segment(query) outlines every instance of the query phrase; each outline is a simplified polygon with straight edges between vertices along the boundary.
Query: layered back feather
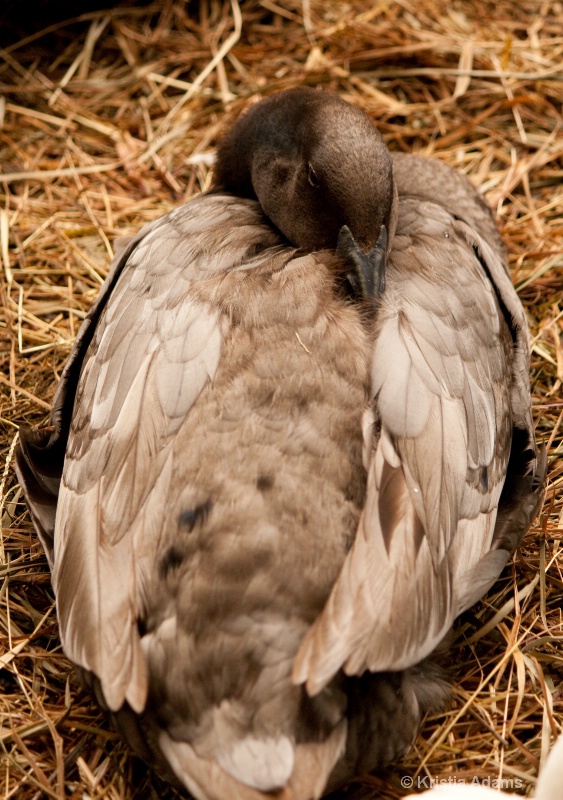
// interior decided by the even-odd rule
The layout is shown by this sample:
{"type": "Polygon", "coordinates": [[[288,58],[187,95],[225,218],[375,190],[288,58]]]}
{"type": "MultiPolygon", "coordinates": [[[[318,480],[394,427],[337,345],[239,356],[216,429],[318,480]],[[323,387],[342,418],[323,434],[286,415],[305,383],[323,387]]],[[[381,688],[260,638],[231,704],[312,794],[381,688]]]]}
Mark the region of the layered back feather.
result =
{"type": "Polygon", "coordinates": [[[545,456],[537,456],[531,417],[528,374],[529,354],[528,331],[523,309],[508,277],[505,254],[488,208],[468,182],[448,167],[418,157],[398,156],[394,161],[399,197],[398,227],[386,268],[386,290],[379,305],[371,366],[371,387],[375,405],[374,436],[368,428],[370,458],[365,505],[355,542],[323,613],[306,636],[296,661],[293,676],[313,693],[325,686],[340,668],[349,674],[411,667],[433,652],[460,613],[479,599],[493,584],[537,512],[543,493],[545,456]]]}

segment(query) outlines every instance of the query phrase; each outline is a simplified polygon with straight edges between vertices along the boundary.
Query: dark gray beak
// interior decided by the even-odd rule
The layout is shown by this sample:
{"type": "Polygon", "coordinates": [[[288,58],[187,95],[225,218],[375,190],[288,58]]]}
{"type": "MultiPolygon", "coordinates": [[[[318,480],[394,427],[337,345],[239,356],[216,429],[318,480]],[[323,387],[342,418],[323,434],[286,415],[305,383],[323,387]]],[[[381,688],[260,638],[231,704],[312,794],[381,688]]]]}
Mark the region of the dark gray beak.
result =
{"type": "Polygon", "coordinates": [[[386,227],[382,224],[377,242],[370,252],[366,255],[361,251],[348,227],[344,224],[339,233],[336,253],[350,265],[350,271],[346,274],[354,295],[364,299],[376,299],[382,294],[385,288],[385,267],[387,244],[388,237],[386,227]]]}

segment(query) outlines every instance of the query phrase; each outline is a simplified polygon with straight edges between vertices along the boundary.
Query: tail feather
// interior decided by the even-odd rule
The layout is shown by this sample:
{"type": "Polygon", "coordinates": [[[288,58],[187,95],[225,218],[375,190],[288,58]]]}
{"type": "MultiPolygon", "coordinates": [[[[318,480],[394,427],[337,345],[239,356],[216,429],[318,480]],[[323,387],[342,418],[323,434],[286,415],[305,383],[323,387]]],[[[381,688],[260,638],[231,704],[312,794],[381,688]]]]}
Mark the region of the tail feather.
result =
{"type": "MultiPolygon", "coordinates": [[[[250,775],[239,774],[239,779],[216,762],[199,757],[189,743],[173,740],[166,731],[161,731],[159,741],[162,752],[179,780],[197,800],[222,800],[226,797],[235,797],[239,800],[264,800],[263,792],[272,790],[248,784],[250,775]]],[[[345,748],[347,725],[343,720],[325,741],[316,743],[297,744],[294,749],[288,739],[283,745],[284,738],[277,741],[278,755],[285,756],[281,761],[287,769],[287,743],[291,747],[294,757],[292,770],[285,785],[276,791],[276,800],[317,800],[322,794],[330,773],[345,748]]],[[[249,749],[255,750],[254,768],[270,745],[267,740],[257,747],[257,739],[248,744],[241,741],[238,752],[248,758],[249,749]]],[[[237,761],[236,771],[243,767],[242,755],[237,761]]]]}
{"type": "Polygon", "coordinates": [[[259,790],[265,792],[281,790],[288,782],[294,768],[294,747],[291,741],[285,735],[277,739],[270,738],[260,739],[253,737],[246,737],[218,755],[218,764],[235,779],[259,790]]]}

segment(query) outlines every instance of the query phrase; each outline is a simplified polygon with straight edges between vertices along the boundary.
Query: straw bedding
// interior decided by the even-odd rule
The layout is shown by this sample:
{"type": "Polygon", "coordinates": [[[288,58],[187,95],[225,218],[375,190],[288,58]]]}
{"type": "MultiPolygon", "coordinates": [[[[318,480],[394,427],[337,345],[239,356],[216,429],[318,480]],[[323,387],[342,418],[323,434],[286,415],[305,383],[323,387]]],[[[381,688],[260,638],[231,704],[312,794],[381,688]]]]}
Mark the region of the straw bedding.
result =
{"type": "Polygon", "coordinates": [[[150,5],[126,3],[52,24],[28,35],[14,35],[0,52],[0,417],[1,421],[0,506],[0,797],[107,798],[114,800],[177,796],[131,757],[88,695],[76,685],[71,666],[61,652],[47,564],[29,519],[13,471],[13,452],[19,424],[44,424],[53,392],[76,331],[107,273],[114,241],[210,186],[209,156],[220,132],[249,102],[285,87],[307,85],[333,89],[374,117],[391,149],[425,154],[457,166],[481,188],[498,213],[515,283],[528,314],[532,338],[532,386],[538,437],[549,444],[549,482],[543,512],[494,590],[458,624],[452,657],[454,685],[451,707],[427,720],[408,758],[376,777],[364,776],[341,793],[341,797],[398,799],[408,791],[408,778],[423,789],[433,780],[486,781],[529,794],[551,741],[563,724],[562,538],[563,530],[563,188],[563,3],[534,0],[354,0],[326,2],[311,0],[202,0],[201,4],[167,0],[150,5]]]}

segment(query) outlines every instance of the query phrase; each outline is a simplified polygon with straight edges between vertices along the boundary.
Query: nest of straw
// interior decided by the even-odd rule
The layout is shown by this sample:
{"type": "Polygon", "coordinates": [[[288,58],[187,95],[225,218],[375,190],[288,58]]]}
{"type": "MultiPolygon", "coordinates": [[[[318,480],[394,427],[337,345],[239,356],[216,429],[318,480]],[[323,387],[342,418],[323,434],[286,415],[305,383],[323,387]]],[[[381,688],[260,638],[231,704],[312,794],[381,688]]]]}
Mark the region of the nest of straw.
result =
{"type": "Polygon", "coordinates": [[[509,252],[512,275],[528,314],[532,338],[532,386],[538,438],[549,445],[549,482],[543,512],[491,594],[459,622],[452,653],[454,686],[450,708],[427,719],[408,758],[376,777],[364,775],[339,794],[343,797],[396,799],[435,780],[476,780],[530,794],[551,741],[563,724],[562,556],[563,278],[562,3],[531,0],[371,0],[247,0],[202,0],[201,4],[167,0],[150,5],[123,4],[53,24],[23,38],[15,36],[0,53],[0,299],[1,537],[0,548],[0,795],[7,798],[140,798],[177,796],[130,755],[89,696],[76,686],[71,665],[61,652],[47,562],[31,525],[12,468],[18,425],[44,424],[57,381],[80,322],[98,293],[112,256],[112,242],[210,186],[210,154],[221,130],[254,100],[282,88],[305,84],[334,90],[373,116],[391,149],[432,155],[465,172],[495,207],[509,252]]]}

